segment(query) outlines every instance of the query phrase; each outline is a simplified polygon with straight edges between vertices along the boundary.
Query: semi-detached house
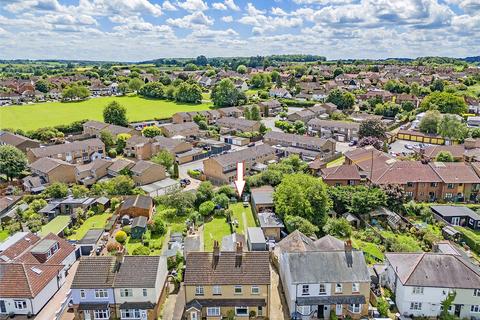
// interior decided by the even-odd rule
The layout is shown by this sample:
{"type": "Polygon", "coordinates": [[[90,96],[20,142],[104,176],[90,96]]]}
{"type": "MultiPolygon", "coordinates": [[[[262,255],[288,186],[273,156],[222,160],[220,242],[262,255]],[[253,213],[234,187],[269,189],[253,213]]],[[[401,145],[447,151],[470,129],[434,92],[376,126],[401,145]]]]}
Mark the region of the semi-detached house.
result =
{"type": "Polygon", "coordinates": [[[85,140],[43,147],[29,149],[27,152],[27,156],[29,163],[31,163],[43,157],[47,157],[59,159],[74,164],[84,164],[99,158],[104,158],[105,152],[105,145],[101,140],[97,138],[85,140]]]}

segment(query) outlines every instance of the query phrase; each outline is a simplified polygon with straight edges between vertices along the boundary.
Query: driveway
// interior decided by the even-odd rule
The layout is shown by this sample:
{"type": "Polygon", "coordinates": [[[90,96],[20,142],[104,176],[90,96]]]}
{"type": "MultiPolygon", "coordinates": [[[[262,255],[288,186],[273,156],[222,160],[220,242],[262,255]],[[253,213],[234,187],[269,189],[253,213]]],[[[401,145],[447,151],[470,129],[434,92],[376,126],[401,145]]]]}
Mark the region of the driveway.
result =
{"type": "Polygon", "coordinates": [[[62,305],[65,301],[70,290],[70,288],[78,266],[78,260],[69,268],[65,283],[63,285],[59,290],[37,315],[34,319],[43,320],[51,320],[55,319],[57,311],[61,309],[62,305]]]}
{"type": "Polygon", "coordinates": [[[290,319],[288,312],[288,308],[286,302],[282,286],[279,275],[275,267],[271,265],[270,270],[271,268],[271,291],[270,314],[270,319],[286,320],[290,319]]]}

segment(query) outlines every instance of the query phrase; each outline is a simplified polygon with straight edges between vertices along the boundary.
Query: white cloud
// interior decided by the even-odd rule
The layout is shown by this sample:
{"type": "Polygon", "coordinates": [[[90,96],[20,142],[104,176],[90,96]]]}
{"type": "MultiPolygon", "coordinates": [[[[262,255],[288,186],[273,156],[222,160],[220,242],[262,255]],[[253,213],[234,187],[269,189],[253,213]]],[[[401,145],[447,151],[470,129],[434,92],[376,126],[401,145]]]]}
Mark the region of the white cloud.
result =
{"type": "Polygon", "coordinates": [[[217,3],[213,3],[212,6],[214,9],[219,10],[227,10],[227,6],[225,4],[218,2],[217,3]]]}
{"type": "Polygon", "coordinates": [[[199,25],[209,26],[213,25],[214,21],[214,19],[207,16],[202,12],[196,12],[189,15],[187,15],[181,18],[174,19],[170,18],[166,20],[167,24],[171,25],[175,27],[182,28],[191,29],[199,25]]]}
{"type": "Polygon", "coordinates": [[[162,5],[162,9],[168,11],[176,11],[177,9],[170,1],[166,0],[167,1],[164,1],[162,5]]]}
{"type": "Polygon", "coordinates": [[[183,2],[178,2],[177,5],[187,11],[191,12],[200,11],[204,11],[208,9],[208,5],[202,0],[187,0],[183,2]]]}
{"type": "MultiPolygon", "coordinates": [[[[238,21],[239,23],[252,26],[252,32],[255,34],[262,34],[266,32],[273,31],[279,28],[289,28],[300,27],[303,23],[302,18],[298,17],[276,16],[274,17],[265,15],[265,11],[257,9],[252,3],[248,3],[246,9],[247,13],[242,16],[238,21]]],[[[282,12],[287,15],[285,11],[282,12]]],[[[275,11],[278,13],[278,10],[275,11]]]]}
{"type": "Polygon", "coordinates": [[[225,0],[225,5],[230,9],[234,11],[240,11],[240,10],[239,6],[235,4],[234,0],[225,0]]]}
{"type": "Polygon", "coordinates": [[[233,22],[233,17],[231,16],[224,16],[220,19],[224,22],[229,23],[233,22]]]}

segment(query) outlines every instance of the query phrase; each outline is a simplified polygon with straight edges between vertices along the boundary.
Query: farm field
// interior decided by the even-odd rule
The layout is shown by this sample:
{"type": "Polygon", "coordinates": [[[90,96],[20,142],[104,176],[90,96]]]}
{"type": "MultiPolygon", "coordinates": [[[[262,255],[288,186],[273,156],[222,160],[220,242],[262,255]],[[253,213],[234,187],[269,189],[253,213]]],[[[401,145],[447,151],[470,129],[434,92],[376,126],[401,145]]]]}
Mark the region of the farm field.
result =
{"type": "Polygon", "coordinates": [[[165,100],[144,99],[137,96],[127,96],[125,97],[107,97],[93,98],[85,101],[65,103],[61,102],[49,102],[29,105],[9,106],[0,108],[0,128],[10,128],[26,130],[32,130],[44,127],[66,124],[76,121],[86,119],[103,121],[103,110],[106,105],[112,101],[116,101],[126,108],[129,121],[138,121],[169,117],[177,112],[186,111],[199,111],[209,109],[212,103],[204,103],[196,105],[186,104],[181,104],[165,100]]]}

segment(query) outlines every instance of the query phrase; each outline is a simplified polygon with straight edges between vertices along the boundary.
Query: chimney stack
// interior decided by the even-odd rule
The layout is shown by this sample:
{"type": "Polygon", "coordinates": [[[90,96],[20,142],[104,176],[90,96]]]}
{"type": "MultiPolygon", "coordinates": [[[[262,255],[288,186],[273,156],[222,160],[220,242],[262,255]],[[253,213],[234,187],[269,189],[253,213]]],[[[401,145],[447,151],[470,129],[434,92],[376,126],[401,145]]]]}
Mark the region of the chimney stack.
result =
{"type": "Polygon", "coordinates": [[[213,247],[213,268],[215,269],[218,263],[220,255],[220,249],[218,241],[214,240],[213,247]]]}
{"type": "Polygon", "coordinates": [[[116,256],[115,270],[117,273],[119,269],[124,260],[125,250],[125,249],[122,245],[121,248],[117,251],[115,256],[116,256]]]}
{"type": "Polygon", "coordinates": [[[242,263],[243,251],[243,246],[242,242],[236,242],[235,260],[235,266],[237,267],[241,267],[242,263]]]}
{"type": "Polygon", "coordinates": [[[344,250],[347,252],[351,252],[352,250],[352,243],[351,239],[349,239],[345,241],[344,244],[344,250]]]}

